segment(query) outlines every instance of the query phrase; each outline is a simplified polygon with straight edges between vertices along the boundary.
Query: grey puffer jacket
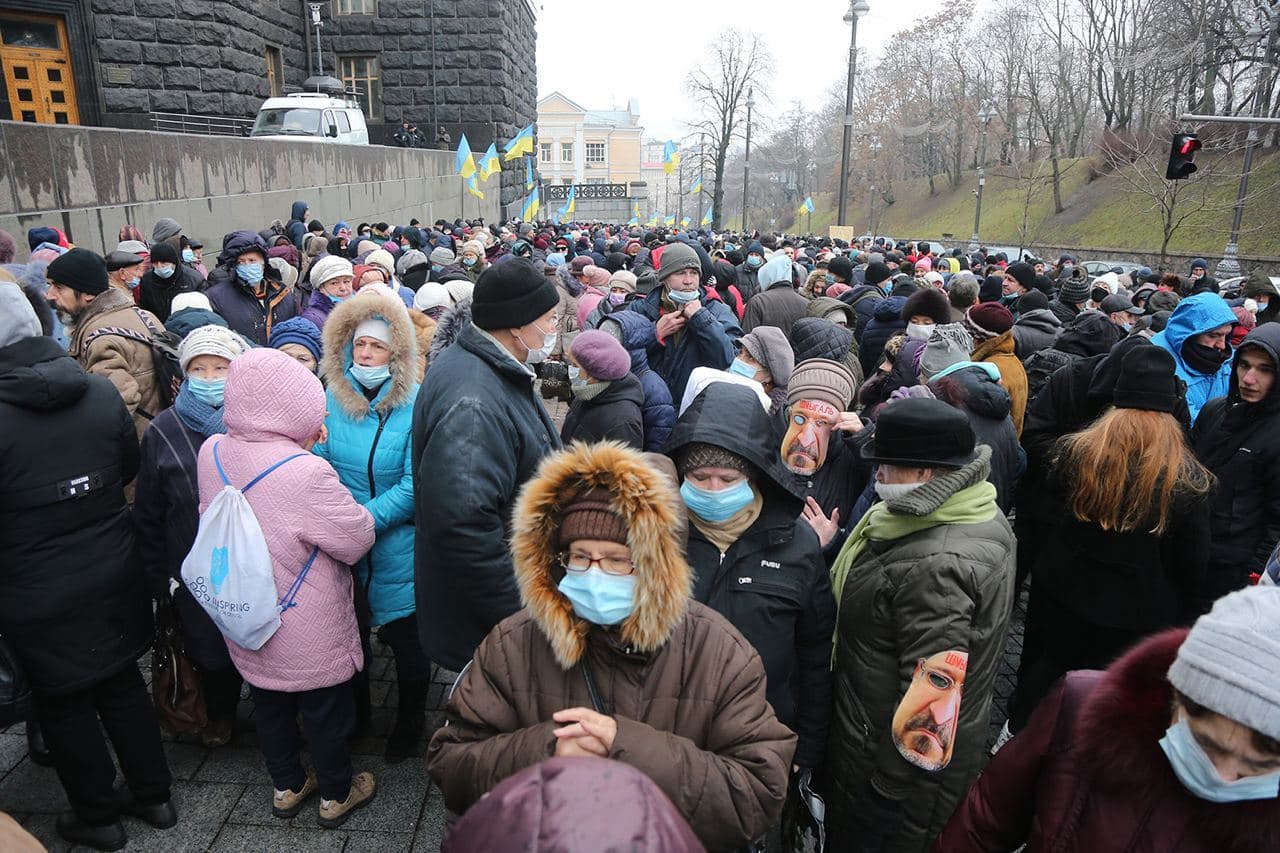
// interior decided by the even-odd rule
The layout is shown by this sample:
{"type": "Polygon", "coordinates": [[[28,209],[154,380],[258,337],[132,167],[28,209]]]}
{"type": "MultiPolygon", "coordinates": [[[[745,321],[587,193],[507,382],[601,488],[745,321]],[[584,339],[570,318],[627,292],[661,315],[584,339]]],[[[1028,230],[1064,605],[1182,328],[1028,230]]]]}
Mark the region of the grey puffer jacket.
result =
{"type": "Polygon", "coordinates": [[[1015,344],[1015,354],[1020,361],[1024,361],[1034,353],[1048,348],[1053,345],[1061,331],[1062,322],[1050,309],[1035,309],[1020,315],[1013,328],[1015,344]]]}

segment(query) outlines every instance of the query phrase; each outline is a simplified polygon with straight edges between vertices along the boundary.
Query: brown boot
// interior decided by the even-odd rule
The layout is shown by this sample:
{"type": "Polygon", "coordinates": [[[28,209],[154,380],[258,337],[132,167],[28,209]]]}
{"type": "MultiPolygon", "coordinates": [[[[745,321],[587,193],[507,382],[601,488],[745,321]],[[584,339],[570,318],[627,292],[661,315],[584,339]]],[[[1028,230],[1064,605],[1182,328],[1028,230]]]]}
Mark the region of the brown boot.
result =
{"type": "Polygon", "coordinates": [[[374,799],[376,792],[376,780],[371,772],[360,772],[352,778],[350,790],[346,799],[341,801],[321,799],[318,821],[320,828],[335,829],[344,824],[355,811],[369,804],[374,799]]]}
{"type": "Polygon", "coordinates": [[[227,745],[233,736],[234,722],[234,717],[215,720],[210,719],[200,735],[202,745],[207,748],[219,748],[227,745]]]}
{"type": "Polygon", "coordinates": [[[276,818],[287,819],[294,817],[298,814],[306,800],[315,793],[318,787],[317,777],[313,768],[307,771],[303,788],[297,792],[290,790],[274,790],[272,813],[276,818]]]}

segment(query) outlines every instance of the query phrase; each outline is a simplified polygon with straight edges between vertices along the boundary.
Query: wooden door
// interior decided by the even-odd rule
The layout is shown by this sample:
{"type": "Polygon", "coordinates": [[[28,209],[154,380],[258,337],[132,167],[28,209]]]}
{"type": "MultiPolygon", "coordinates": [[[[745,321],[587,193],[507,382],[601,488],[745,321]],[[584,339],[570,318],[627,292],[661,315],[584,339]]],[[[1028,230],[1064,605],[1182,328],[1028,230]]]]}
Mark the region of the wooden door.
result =
{"type": "Polygon", "coordinates": [[[64,124],[78,124],[79,120],[71,61],[68,49],[65,23],[62,17],[2,14],[0,18],[0,57],[12,118],[18,121],[64,124]]]}

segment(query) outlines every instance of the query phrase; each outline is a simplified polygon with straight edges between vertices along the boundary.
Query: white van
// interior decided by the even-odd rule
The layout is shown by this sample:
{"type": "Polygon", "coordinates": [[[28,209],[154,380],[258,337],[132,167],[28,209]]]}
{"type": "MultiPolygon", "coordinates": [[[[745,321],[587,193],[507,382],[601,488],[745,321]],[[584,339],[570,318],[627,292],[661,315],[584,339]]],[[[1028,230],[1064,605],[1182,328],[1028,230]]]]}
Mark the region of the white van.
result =
{"type": "Polygon", "coordinates": [[[334,143],[368,145],[369,141],[368,129],[360,102],[343,94],[341,82],[333,78],[309,78],[304,85],[310,90],[267,99],[260,108],[249,136],[258,139],[304,140],[334,143]]]}

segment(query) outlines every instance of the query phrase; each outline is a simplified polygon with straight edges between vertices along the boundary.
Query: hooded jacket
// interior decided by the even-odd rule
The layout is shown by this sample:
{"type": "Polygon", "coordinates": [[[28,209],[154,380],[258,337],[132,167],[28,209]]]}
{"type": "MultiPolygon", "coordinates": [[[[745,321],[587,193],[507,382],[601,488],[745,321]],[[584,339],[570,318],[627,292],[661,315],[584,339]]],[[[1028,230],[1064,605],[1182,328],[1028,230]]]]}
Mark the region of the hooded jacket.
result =
{"type": "Polygon", "coordinates": [[[278,274],[271,265],[264,262],[264,277],[256,288],[251,288],[239,279],[234,270],[238,258],[247,251],[256,250],[266,256],[267,250],[260,237],[252,231],[239,231],[226,234],[216,269],[211,272],[206,293],[214,311],[226,320],[230,328],[260,346],[266,346],[273,325],[296,316],[299,312],[296,299],[278,278],[278,274]]]}
{"type": "Polygon", "coordinates": [[[303,247],[303,241],[307,234],[307,223],[303,221],[310,204],[303,200],[297,200],[292,203],[290,219],[286,225],[286,233],[296,248],[301,251],[303,247]]]}
{"type": "Polygon", "coordinates": [[[164,408],[164,399],[155,370],[154,356],[151,347],[143,342],[108,332],[113,328],[120,328],[150,338],[153,330],[164,329],[157,318],[135,306],[129,294],[114,288],[109,288],[90,303],[71,332],[69,353],[88,371],[106,378],[115,386],[133,419],[139,439],[152,419],[164,408]]]}
{"type": "Polygon", "coordinates": [[[866,326],[860,337],[859,354],[863,375],[868,376],[875,372],[879,365],[886,344],[893,335],[906,329],[907,323],[901,316],[902,310],[906,302],[906,297],[896,296],[880,300],[874,306],[872,319],[866,326]]]}
{"type": "Polygon", "coordinates": [[[534,392],[534,374],[468,320],[440,324],[436,343],[460,325],[457,340],[434,356],[414,405],[412,454],[415,489],[415,587],[420,640],[429,659],[451,671],[460,671],[492,627],[520,608],[507,546],[513,521],[511,511],[519,487],[532,475],[540,460],[560,445],[558,430],[534,392]]]}
{"type": "Polygon", "coordinates": [[[760,653],[768,678],[767,696],[780,721],[795,730],[799,738],[794,762],[811,769],[824,763],[831,705],[831,643],[835,613],[830,581],[816,533],[800,516],[805,502],[796,492],[795,479],[782,463],[769,418],[748,389],[715,382],[694,400],[675,427],[665,452],[675,460],[689,443],[711,444],[748,460],[755,470],[751,483],[764,499],[758,519],[723,553],[690,521],[687,554],[695,575],[693,596],[725,616],[760,653]]]}
{"type": "Polygon", "coordinates": [[[1026,727],[997,753],[954,814],[933,846],[934,852],[1015,850],[1025,843],[1028,853],[1055,850],[1124,850],[1139,853],[1195,853],[1213,850],[1255,853],[1280,849],[1280,831],[1275,799],[1216,804],[1194,796],[1179,782],[1158,743],[1171,723],[1172,688],[1166,674],[1188,632],[1177,628],[1148,638],[1103,671],[1070,672],[1058,688],[1039,705],[1026,727]]]}
{"type": "Polygon", "coordinates": [[[811,358],[826,358],[841,362],[849,369],[854,378],[854,387],[861,387],[864,378],[858,352],[858,345],[851,327],[842,327],[828,320],[817,317],[805,317],[795,323],[790,337],[796,364],[811,358]]]}
{"type": "Polygon", "coordinates": [[[1201,608],[1206,610],[1213,600],[1249,583],[1249,575],[1260,571],[1280,539],[1280,387],[1273,385],[1266,398],[1256,404],[1241,401],[1236,370],[1245,347],[1263,351],[1280,371],[1280,324],[1271,323],[1258,326],[1245,338],[1234,357],[1227,396],[1208,402],[1201,411],[1192,434],[1192,445],[1200,461],[1215,474],[1217,481],[1210,512],[1211,546],[1208,572],[1201,595],[1201,608]]]}
{"type": "Polygon", "coordinates": [[[562,442],[566,444],[576,441],[590,442],[614,440],[639,450],[644,447],[644,434],[641,408],[645,402],[643,389],[637,377],[629,374],[613,382],[596,397],[586,400],[575,397],[565,418],[561,433],[562,442]]]}
{"type": "Polygon", "coordinates": [[[809,301],[794,290],[789,276],[769,285],[747,303],[741,326],[748,333],[758,326],[771,326],[781,329],[783,333],[789,336],[794,322],[808,314],[809,301]]]}
{"type": "MultiPolygon", "coordinates": [[[[839,606],[834,673],[835,706],[828,752],[827,830],[832,849],[846,849],[878,836],[889,851],[919,850],[937,834],[983,766],[993,684],[1001,661],[1014,595],[1014,537],[1004,516],[993,506],[990,520],[969,524],[940,524],[889,541],[870,541],[856,559],[838,596],[839,606]],[[929,772],[905,760],[894,744],[890,730],[896,709],[907,693],[919,660],[951,650],[967,653],[967,667],[949,761],[943,769],[929,772]]],[[[977,458],[962,468],[943,473],[891,504],[895,513],[922,516],[936,509],[955,493],[986,478],[990,452],[979,445],[977,458]]]]}
{"type": "Polygon", "coordinates": [[[172,300],[178,293],[204,291],[205,281],[196,270],[182,263],[178,263],[172,276],[168,279],[161,279],[152,268],[141,277],[138,290],[140,307],[156,316],[163,323],[169,319],[172,300]]]}
{"type": "Polygon", "coordinates": [[[29,336],[0,349],[0,586],[0,633],[13,649],[36,695],[81,691],[133,664],[150,643],[152,627],[150,603],[140,569],[132,556],[134,536],[123,488],[137,472],[139,457],[135,426],[117,391],[106,378],[86,372],[50,338],[29,336]],[[69,495],[70,483],[87,476],[89,491],[75,498],[69,495]]]}
{"type": "Polygon", "coordinates": [[[936,382],[941,383],[951,380],[962,390],[955,402],[967,414],[978,443],[990,447],[992,454],[988,480],[997,490],[997,504],[1006,516],[1013,507],[1018,481],[1025,467],[1025,454],[1018,442],[1010,415],[1012,406],[1010,394],[999,382],[998,373],[992,365],[975,365],[955,371],[936,382]]]}
{"type": "Polygon", "coordinates": [[[648,352],[650,364],[666,381],[673,400],[682,398],[690,375],[695,367],[710,367],[717,370],[726,370],[734,357],[733,343],[744,335],[733,312],[721,301],[711,297],[707,288],[699,287],[699,300],[703,308],[693,315],[681,331],[664,341],[656,337],[656,323],[665,311],[660,302],[665,286],[659,286],[647,296],[631,303],[629,310],[639,314],[655,324],[655,336],[648,352]]]}
{"type": "Polygon", "coordinates": [[[676,421],[676,414],[670,391],[663,379],[648,366],[648,348],[656,342],[654,338],[654,325],[638,313],[630,311],[619,311],[611,314],[607,319],[618,324],[621,330],[621,343],[628,351],[631,361],[631,373],[639,380],[644,396],[641,412],[644,431],[644,450],[658,452],[665,443],[676,421]]]}
{"type": "Polygon", "coordinates": [[[1062,321],[1048,309],[1036,309],[1020,314],[1012,330],[1015,342],[1015,354],[1020,361],[1024,361],[1034,353],[1051,347],[1060,333],[1062,321]]]}
{"type": "Polygon", "coordinates": [[[1186,384],[1186,401],[1192,421],[1196,419],[1200,410],[1207,401],[1227,394],[1232,367],[1229,359],[1216,371],[1209,375],[1192,369],[1183,358],[1182,349],[1191,338],[1225,325],[1233,325],[1236,321],[1235,315],[1225,301],[1215,293],[1205,292],[1183,299],[1174,311],[1165,328],[1152,338],[1152,343],[1165,349],[1173,355],[1176,365],[1175,372],[1186,384]]]}
{"type": "Polygon", "coordinates": [[[419,387],[417,337],[408,313],[393,295],[364,294],[336,306],[323,332],[324,354],[318,370],[327,388],[327,442],[315,444],[312,452],[329,462],[354,498],[373,516],[376,539],[372,549],[353,568],[368,597],[373,625],[383,625],[414,613],[414,512],[411,432],[413,407],[419,387]],[[390,327],[390,376],[370,399],[352,375],[354,332],[361,322],[376,318],[384,319],[390,327]]]}
{"type": "Polygon", "coordinates": [[[593,707],[582,668],[589,665],[604,708],[618,723],[609,757],[644,771],[671,800],[709,850],[733,850],[764,834],[781,813],[795,737],[778,721],[765,698],[765,671],[755,650],[723,617],[689,597],[692,579],[679,534],[679,497],[671,481],[635,452],[612,443],[576,446],[548,458],[520,495],[511,550],[524,609],[501,622],[482,642],[449,699],[445,725],[437,730],[428,748],[427,767],[451,811],[463,812],[506,777],[554,755],[554,712],[576,706],[593,707]],[[563,507],[586,488],[607,490],[614,510],[625,520],[637,584],[634,610],[617,628],[598,627],[577,616],[568,598],[557,589],[564,572],[557,563],[563,507]]]}
{"type": "Polygon", "coordinates": [[[857,318],[856,327],[852,327],[856,338],[860,341],[868,324],[872,319],[877,305],[885,299],[884,292],[880,287],[866,284],[855,284],[851,289],[841,294],[838,299],[854,308],[857,318]]]}

